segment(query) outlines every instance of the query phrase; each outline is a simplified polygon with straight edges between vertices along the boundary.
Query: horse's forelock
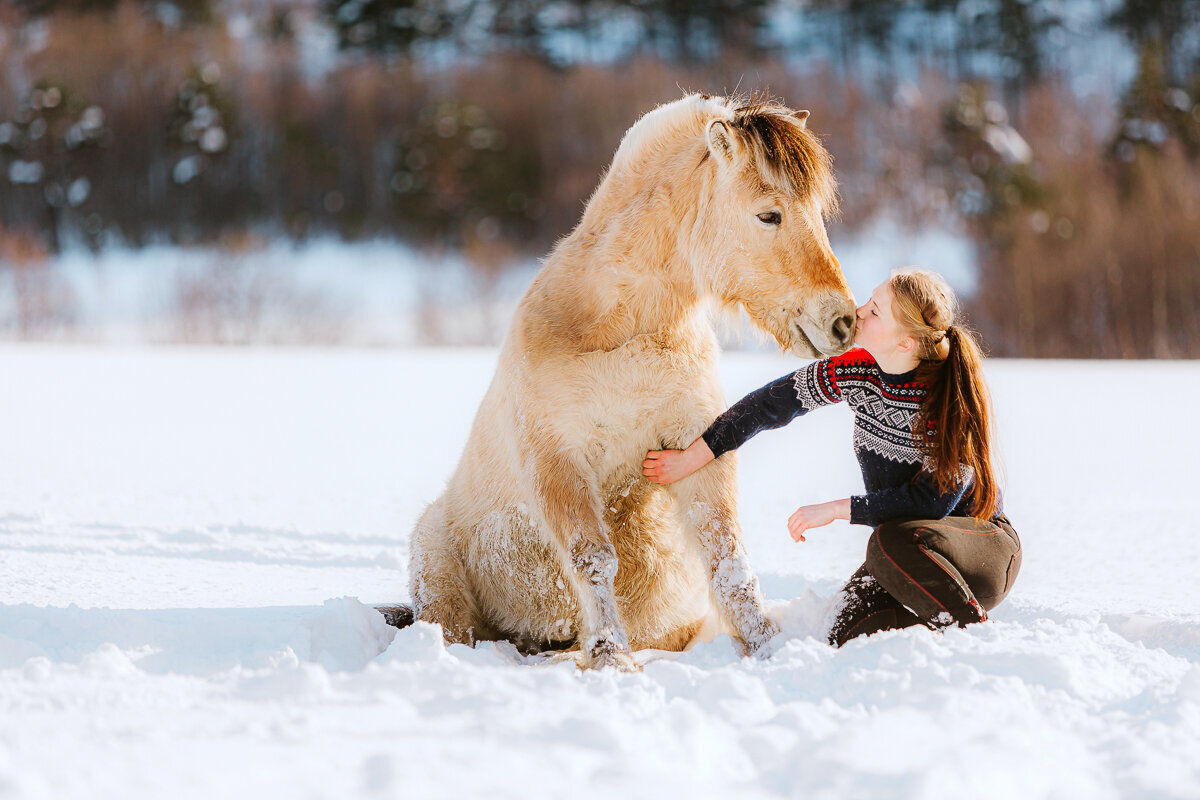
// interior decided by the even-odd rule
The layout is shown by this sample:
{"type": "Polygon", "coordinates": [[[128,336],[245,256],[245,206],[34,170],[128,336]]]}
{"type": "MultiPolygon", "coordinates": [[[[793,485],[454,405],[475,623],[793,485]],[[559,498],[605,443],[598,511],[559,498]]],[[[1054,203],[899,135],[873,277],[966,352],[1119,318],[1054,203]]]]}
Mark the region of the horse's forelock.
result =
{"type": "Polygon", "coordinates": [[[753,99],[734,110],[732,126],[747,147],[762,182],[771,189],[784,192],[792,196],[813,197],[819,204],[824,214],[836,213],[838,200],[831,156],[816,137],[795,117],[790,109],[773,102],[753,99]]]}

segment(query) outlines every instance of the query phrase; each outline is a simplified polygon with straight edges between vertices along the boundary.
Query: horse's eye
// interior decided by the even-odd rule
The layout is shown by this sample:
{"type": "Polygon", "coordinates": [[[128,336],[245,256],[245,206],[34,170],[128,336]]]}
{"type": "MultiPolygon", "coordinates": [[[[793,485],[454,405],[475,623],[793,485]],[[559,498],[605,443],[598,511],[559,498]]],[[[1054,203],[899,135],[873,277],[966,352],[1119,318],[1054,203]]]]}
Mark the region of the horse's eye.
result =
{"type": "Polygon", "coordinates": [[[773,226],[781,225],[782,217],[779,211],[771,211],[758,214],[757,217],[762,223],[773,226]]]}

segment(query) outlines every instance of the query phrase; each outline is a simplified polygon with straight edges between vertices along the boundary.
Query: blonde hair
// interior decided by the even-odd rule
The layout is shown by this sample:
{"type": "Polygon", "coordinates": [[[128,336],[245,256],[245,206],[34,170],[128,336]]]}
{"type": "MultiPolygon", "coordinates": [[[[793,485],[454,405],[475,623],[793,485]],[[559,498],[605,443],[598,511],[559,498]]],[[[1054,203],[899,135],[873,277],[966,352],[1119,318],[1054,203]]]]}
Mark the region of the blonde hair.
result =
{"type": "Polygon", "coordinates": [[[950,491],[964,479],[964,468],[969,469],[974,481],[967,491],[972,517],[989,520],[997,512],[1000,496],[996,472],[992,463],[992,415],[990,395],[982,371],[983,354],[974,334],[958,321],[958,304],[954,292],[940,275],[926,270],[903,269],[892,272],[888,283],[893,295],[893,315],[903,330],[915,340],[920,363],[917,379],[929,387],[914,422],[914,435],[917,445],[928,458],[935,483],[940,491],[950,491]]]}

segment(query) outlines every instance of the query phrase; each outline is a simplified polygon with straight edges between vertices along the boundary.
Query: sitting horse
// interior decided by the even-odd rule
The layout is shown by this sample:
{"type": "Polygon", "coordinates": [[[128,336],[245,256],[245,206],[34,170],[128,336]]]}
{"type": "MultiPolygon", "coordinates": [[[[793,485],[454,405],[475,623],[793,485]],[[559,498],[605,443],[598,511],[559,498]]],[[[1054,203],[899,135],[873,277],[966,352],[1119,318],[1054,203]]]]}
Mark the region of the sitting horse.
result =
{"type": "Polygon", "coordinates": [[[739,306],[783,348],[807,358],[844,351],[852,341],[855,306],[823,225],[837,198],[830,157],[806,126],[808,113],[765,102],[744,103],[692,94],[650,111],[628,130],[576,228],[555,246],[520,303],[460,461],[443,494],[423,512],[410,539],[410,585],[415,618],[439,624],[448,643],[506,638],[524,648],[578,646],[580,666],[636,668],[632,648],[683,649],[714,615],[749,654],[762,651],[779,627],[767,617],[757,579],[747,560],[736,515],[735,457],[731,452],[673,486],[657,486],[641,477],[641,463],[647,450],[688,446],[724,408],[711,308],[739,306]]]}

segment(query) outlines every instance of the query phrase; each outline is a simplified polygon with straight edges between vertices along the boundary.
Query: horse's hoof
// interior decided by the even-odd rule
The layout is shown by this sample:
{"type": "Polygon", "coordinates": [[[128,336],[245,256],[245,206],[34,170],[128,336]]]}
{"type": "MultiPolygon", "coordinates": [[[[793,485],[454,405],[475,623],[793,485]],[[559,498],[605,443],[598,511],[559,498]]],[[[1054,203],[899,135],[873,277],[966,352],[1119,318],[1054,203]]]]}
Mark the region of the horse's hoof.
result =
{"type": "Polygon", "coordinates": [[[375,607],[384,617],[388,625],[402,629],[412,624],[415,620],[414,608],[410,605],[392,605],[388,606],[379,606],[375,607]]]}
{"type": "Polygon", "coordinates": [[[634,659],[632,653],[606,653],[597,658],[593,658],[590,667],[596,669],[612,668],[622,672],[632,673],[642,671],[642,667],[634,659]]]}
{"type": "Polygon", "coordinates": [[[635,660],[631,651],[626,648],[622,648],[610,640],[601,640],[589,649],[586,667],[594,669],[613,668],[623,672],[636,672],[641,671],[641,667],[635,660]]]}
{"type": "Polygon", "coordinates": [[[781,631],[780,625],[771,619],[764,617],[761,625],[749,635],[742,637],[742,656],[750,656],[765,659],[773,655],[775,648],[773,643],[775,638],[781,631]]]}

